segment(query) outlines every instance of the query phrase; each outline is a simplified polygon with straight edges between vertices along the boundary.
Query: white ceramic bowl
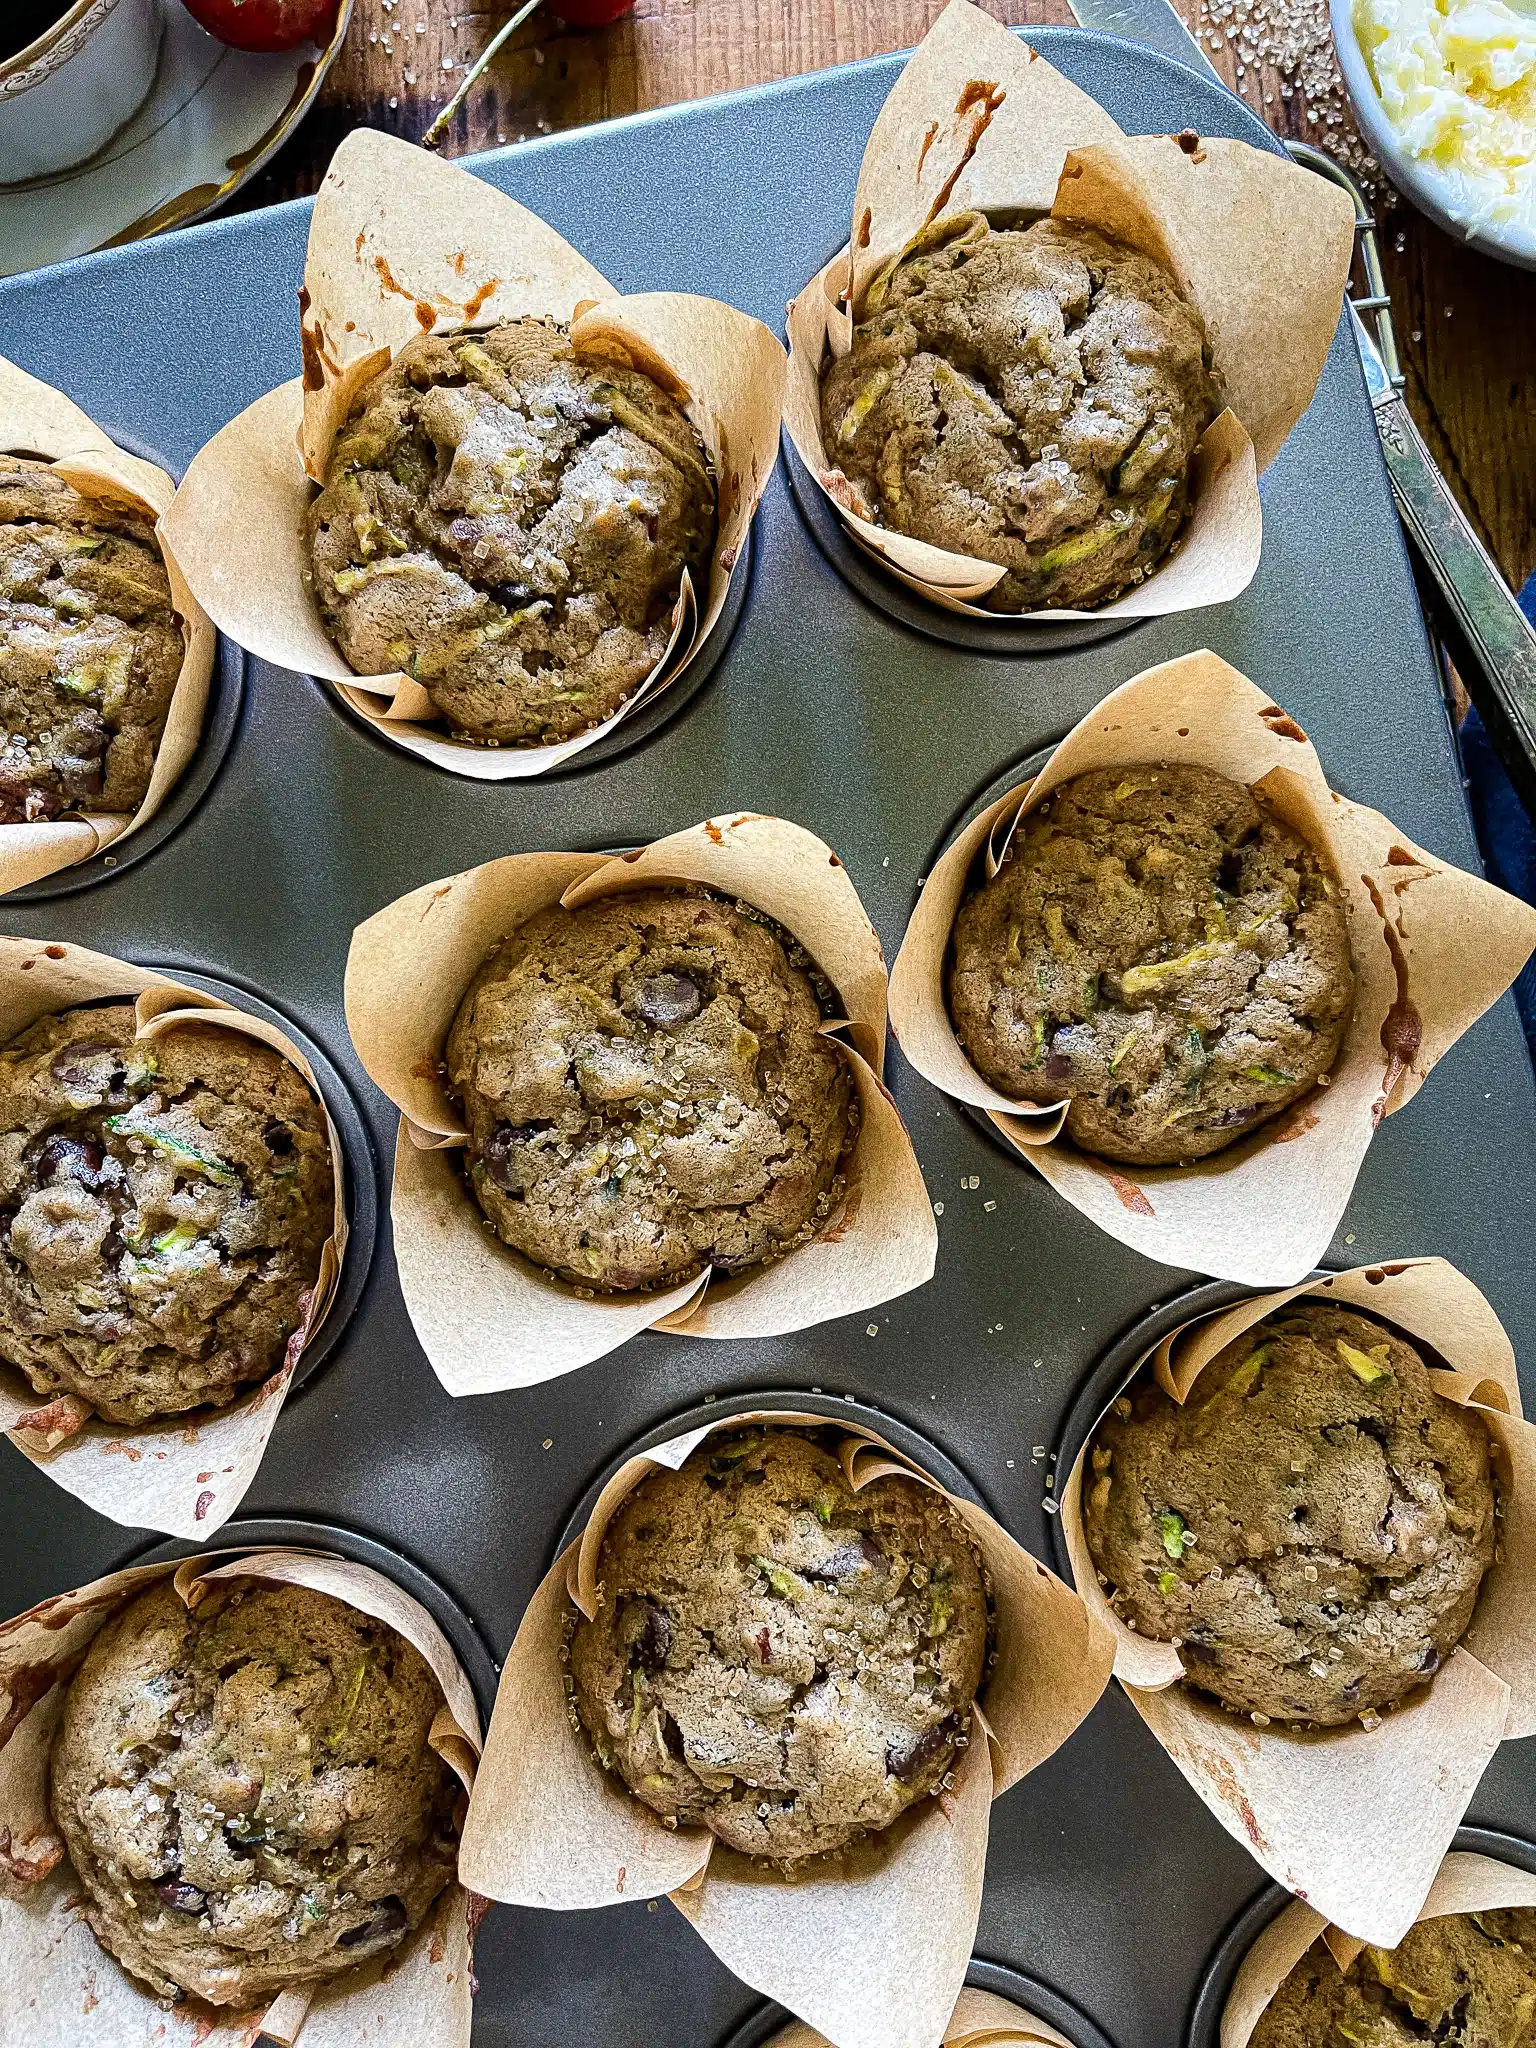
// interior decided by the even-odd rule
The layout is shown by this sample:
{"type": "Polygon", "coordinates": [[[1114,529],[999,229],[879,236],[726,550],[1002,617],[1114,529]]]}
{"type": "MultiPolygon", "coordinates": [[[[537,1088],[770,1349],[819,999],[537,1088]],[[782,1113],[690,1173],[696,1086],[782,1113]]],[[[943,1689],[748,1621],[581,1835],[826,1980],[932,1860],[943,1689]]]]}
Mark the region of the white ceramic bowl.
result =
{"type": "Polygon", "coordinates": [[[1340,71],[1350,97],[1361,133],[1382,169],[1400,193],[1453,237],[1516,267],[1536,271],[1536,232],[1522,226],[1473,223],[1454,210],[1455,196],[1441,172],[1410,154],[1387,118],[1354,28],[1352,0],[1329,0],[1332,30],[1340,71]]]}

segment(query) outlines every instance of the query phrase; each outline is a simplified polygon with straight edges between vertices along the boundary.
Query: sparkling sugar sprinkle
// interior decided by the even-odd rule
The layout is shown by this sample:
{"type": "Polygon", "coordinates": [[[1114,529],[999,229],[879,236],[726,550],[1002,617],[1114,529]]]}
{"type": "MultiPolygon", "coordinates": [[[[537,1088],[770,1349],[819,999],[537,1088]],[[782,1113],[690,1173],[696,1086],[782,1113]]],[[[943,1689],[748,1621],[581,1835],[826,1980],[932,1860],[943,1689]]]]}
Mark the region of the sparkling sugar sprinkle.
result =
{"type": "Polygon", "coordinates": [[[1382,206],[1391,206],[1396,198],[1356,129],[1333,46],[1328,0],[1200,0],[1197,35],[1209,52],[1231,46],[1237,62],[1239,86],[1251,85],[1264,106],[1273,106],[1273,88],[1277,85],[1282,105],[1291,104],[1299,97],[1324,148],[1365,183],[1382,206]]]}

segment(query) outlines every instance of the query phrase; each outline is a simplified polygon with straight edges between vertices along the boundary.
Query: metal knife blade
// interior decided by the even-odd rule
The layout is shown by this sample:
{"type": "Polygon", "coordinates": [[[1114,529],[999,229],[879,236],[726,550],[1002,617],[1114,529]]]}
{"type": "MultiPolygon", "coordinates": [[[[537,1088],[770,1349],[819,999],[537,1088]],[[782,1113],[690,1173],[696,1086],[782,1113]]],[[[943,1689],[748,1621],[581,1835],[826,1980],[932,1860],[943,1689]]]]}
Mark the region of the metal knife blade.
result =
{"type": "Polygon", "coordinates": [[[1461,676],[1527,809],[1536,804],[1536,634],[1435,464],[1365,325],[1351,308],[1351,316],[1387,469],[1402,523],[1464,642],[1461,676]]]}
{"type": "Polygon", "coordinates": [[[1068,0],[1078,25],[1118,36],[1166,55],[1227,88],[1207,56],[1168,0],[1068,0]]]}

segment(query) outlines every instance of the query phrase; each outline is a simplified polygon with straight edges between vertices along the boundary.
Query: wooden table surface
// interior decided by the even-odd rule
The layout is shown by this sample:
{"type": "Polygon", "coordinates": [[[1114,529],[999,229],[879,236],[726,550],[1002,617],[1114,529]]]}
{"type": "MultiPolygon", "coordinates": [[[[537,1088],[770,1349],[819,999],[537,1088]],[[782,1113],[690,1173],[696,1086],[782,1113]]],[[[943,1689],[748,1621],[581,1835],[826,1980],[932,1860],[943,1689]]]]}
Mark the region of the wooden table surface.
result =
{"type": "MultiPolygon", "coordinates": [[[[576,32],[555,19],[546,0],[480,79],[443,145],[449,156],[913,46],[940,11],[944,0],[639,0],[633,15],[602,31],[576,32]]],[[[1536,275],[1515,271],[1453,241],[1403,202],[1382,216],[1382,246],[1412,408],[1431,448],[1503,569],[1516,585],[1536,567],[1536,275]]],[[[373,125],[417,140],[472,60],[513,9],[481,0],[357,0],[349,37],[307,122],[236,203],[263,204],[314,189],[338,140],[355,125],[373,125]]],[[[1230,0],[1174,0],[1189,21],[1222,41],[1211,57],[1223,74],[1279,133],[1325,143],[1339,134],[1310,115],[1302,92],[1285,98],[1272,67],[1250,64],[1241,78],[1225,30],[1230,0]]],[[[1071,21],[1065,0],[982,0],[989,10],[1012,25],[1071,21]]],[[[1263,11],[1274,18],[1287,0],[1265,0],[1263,11]]],[[[1314,21],[1319,0],[1298,0],[1314,21]]]]}

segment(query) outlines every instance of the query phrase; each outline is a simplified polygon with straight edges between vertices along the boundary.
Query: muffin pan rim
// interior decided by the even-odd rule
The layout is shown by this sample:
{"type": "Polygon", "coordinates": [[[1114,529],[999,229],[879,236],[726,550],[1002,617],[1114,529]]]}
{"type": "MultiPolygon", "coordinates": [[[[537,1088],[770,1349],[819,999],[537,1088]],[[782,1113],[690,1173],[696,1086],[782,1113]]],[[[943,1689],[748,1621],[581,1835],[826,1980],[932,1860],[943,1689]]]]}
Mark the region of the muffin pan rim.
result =
{"type": "MultiPolygon", "coordinates": [[[[15,902],[47,901],[68,896],[111,880],[159,848],[189,822],[215,784],[241,728],[249,656],[237,643],[216,629],[216,644],[201,732],[194,754],[152,818],[124,839],[118,840],[87,860],[73,864],[7,892],[5,900],[15,902]]],[[[114,442],[128,453],[157,465],[179,485],[186,465],[173,464],[157,448],[137,435],[119,429],[103,428],[114,442]]]]}
{"type": "MultiPolygon", "coordinates": [[[[965,1985],[1008,1999],[1061,2032],[1077,2048],[1115,2048],[1111,2039],[1085,2011],[1048,1983],[1028,1973],[974,1954],[966,1971],[965,1985]]],[[[757,2008],[719,2044],[719,2048],[766,2048],[778,2031],[794,2022],[794,2015],[770,2001],[757,2008]]]]}
{"type": "MultiPolygon", "coordinates": [[[[1225,1930],[1195,1985],[1183,2048],[1220,2048],[1220,2023],[1237,1971],[1255,1940],[1296,1897],[1277,1884],[1270,1883],[1245,1905],[1225,1930]]],[[[1536,1875],[1536,1842],[1476,1824],[1465,1824],[1456,1831],[1451,1850],[1478,1853],[1536,1875]]]]}
{"type": "Polygon", "coordinates": [[[341,1524],[288,1515],[236,1515],[204,1543],[168,1537],[129,1552],[118,1568],[191,1558],[234,1550],[244,1552],[283,1548],[316,1549],[374,1569],[415,1598],[442,1628],[470,1682],[482,1720],[482,1737],[489,1725],[501,1668],[473,1614],[453,1593],[407,1553],[377,1537],[341,1524]]]}
{"type": "Polygon", "coordinates": [[[797,1411],[832,1424],[847,1421],[885,1436],[894,1448],[929,1472],[943,1487],[1000,1520],[993,1507],[964,1467],[923,1431],[858,1396],[773,1387],[707,1397],[648,1429],[613,1454],[595,1473],[568,1512],[555,1545],[545,1561],[551,1567],[586,1526],[607,1482],[633,1457],[695,1429],[758,1410],[797,1411]]]}

